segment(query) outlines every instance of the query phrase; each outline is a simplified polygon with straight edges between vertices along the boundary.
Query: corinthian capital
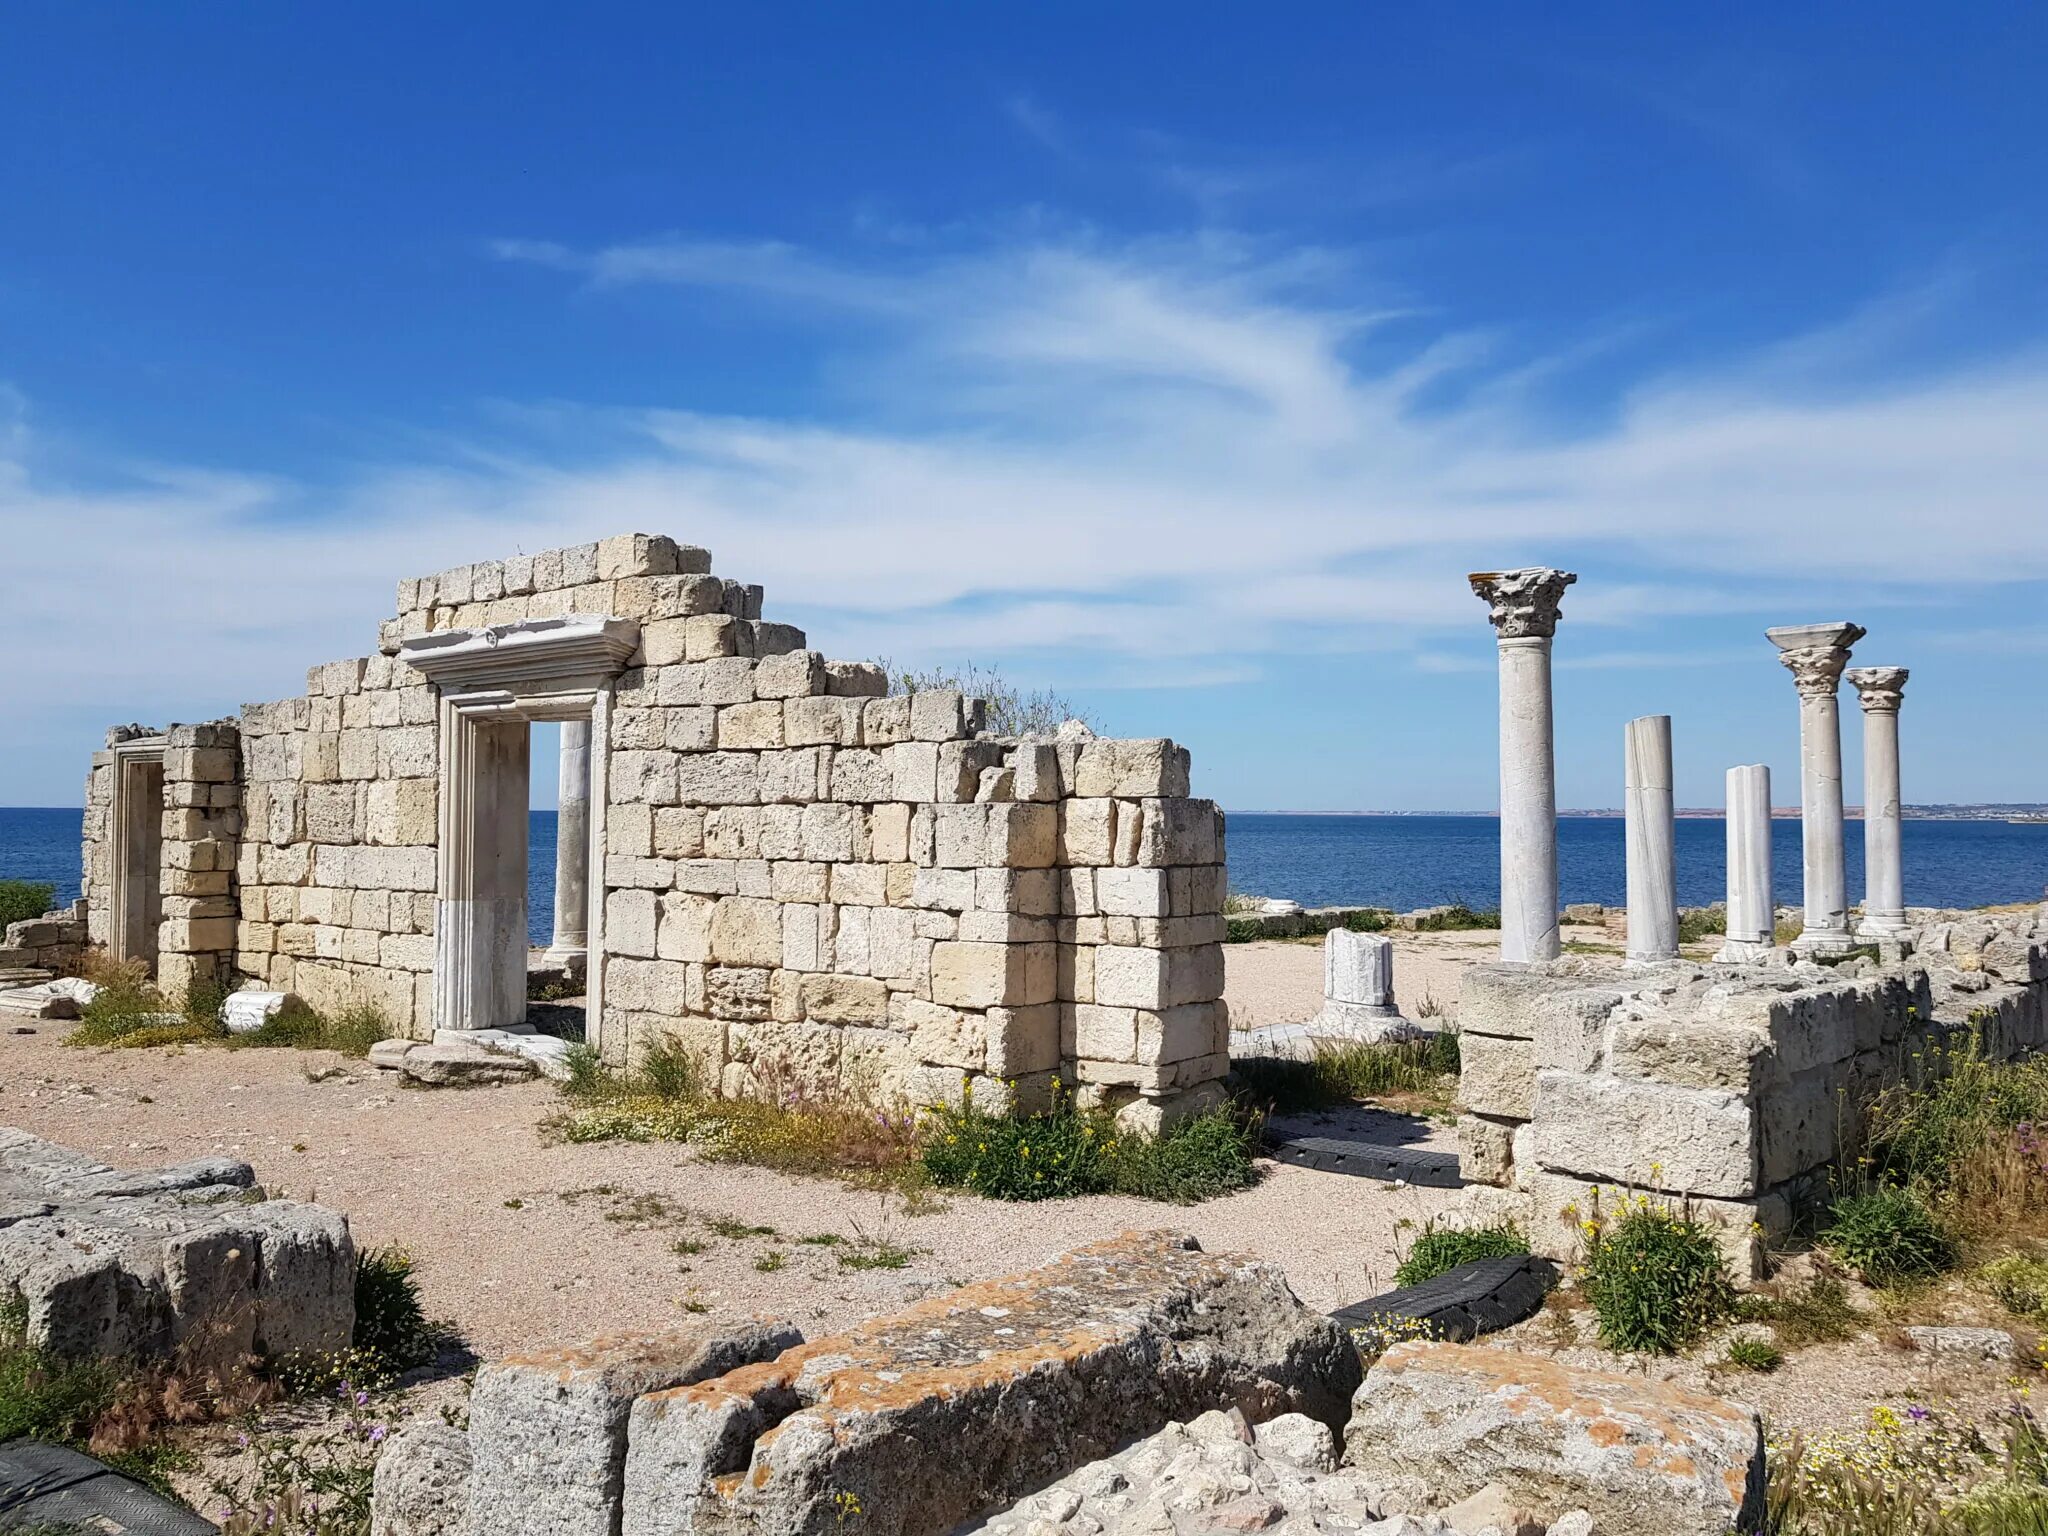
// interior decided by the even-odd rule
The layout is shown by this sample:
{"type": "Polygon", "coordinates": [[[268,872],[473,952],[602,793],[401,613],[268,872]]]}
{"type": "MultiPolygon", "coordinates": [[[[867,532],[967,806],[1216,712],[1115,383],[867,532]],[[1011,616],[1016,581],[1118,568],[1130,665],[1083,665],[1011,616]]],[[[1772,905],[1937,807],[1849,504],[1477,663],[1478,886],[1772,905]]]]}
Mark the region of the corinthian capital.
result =
{"type": "Polygon", "coordinates": [[[1780,648],[1780,661],[1793,673],[1797,689],[1803,700],[1834,696],[1854,643],[1865,635],[1865,629],[1852,623],[1841,622],[1767,629],[1767,637],[1780,648]]]}
{"type": "Polygon", "coordinates": [[[1909,676],[1909,669],[1901,667],[1868,667],[1848,670],[1845,675],[1857,691],[1862,709],[1869,713],[1897,713],[1901,707],[1903,689],[1909,676]]]}
{"type": "Polygon", "coordinates": [[[1490,605],[1490,619],[1502,639],[1553,636],[1560,614],[1560,601],[1565,587],[1577,580],[1576,574],[1552,568],[1538,567],[1496,572],[1472,573],[1468,579],[1475,594],[1490,605]]]}

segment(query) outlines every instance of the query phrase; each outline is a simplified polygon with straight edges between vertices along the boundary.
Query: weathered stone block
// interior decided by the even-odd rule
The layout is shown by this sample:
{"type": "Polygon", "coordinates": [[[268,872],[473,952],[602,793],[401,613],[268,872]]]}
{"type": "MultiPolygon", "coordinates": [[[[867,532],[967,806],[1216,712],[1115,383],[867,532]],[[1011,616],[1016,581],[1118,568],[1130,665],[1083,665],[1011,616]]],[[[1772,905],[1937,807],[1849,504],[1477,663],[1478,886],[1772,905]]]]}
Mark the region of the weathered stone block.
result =
{"type": "Polygon", "coordinates": [[[629,1413],[635,1401],[647,1393],[684,1386],[777,1356],[801,1342],[801,1334],[788,1323],[759,1322],[748,1324],[704,1324],[663,1333],[607,1337],[582,1346],[509,1358],[479,1369],[470,1400],[470,1439],[473,1464],[468,1515],[472,1531],[564,1536],[614,1536],[619,1528],[629,1413]]]}
{"type": "Polygon", "coordinates": [[[1346,1435],[1345,1462],[1415,1509],[1447,1506],[1494,1485],[1546,1523],[1579,1509],[1593,1515],[1596,1528],[1664,1536],[1711,1536],[1752,1526],[1764,1507],[1763,1427],[1754,1409],[1639,1376],[1574,1368],[1550,1359],[1489,1348],[1439,1343],[1398,1344],[1374,1366],[1356,1395],[1346,1435]]]}
{"type": "Polygon", "coordinates": [[[1458,1099],[1470,1110],[1492,1117],[1526,1121],[1533,1114],[1536,1077],[1530,1040],[1476,1034],[1460,1029],[1461,1070],[1458,1099]]]}
{"type": "Polygon", "coordinates": [[[835,1530],[845,1509],[858,1506],[862,1528],[882,1536],[936,1536],[1118,1444],[1211,1407],[1240,1406],[1254,1420],[1297,1409],[1332,1423],[1358,1371],[1355,1354],[1335,1325],[1300,1306],[1275,1268],[1234,1257],[1202,1255],[1191,1238],[1165,1233],[1133,1233],[1084,1248],[1040,1270],[955,1291],[723,1378],[649,1395],[634,1405],[629,1425],[623,1529],[627,1536],[835,1530]],[[914,1477],[902,1451],[907,1440],[946,1447],[945,1455],[917,1458],[914,1477]]]}
{"type": "Polygon", "coordinates": [[[468,1515],[472,1468],[470,1434],[435,1417],[412,1420],[390,1437],[374,1467],[370,1519],[372,1536],[472,1536],[468,1515]]]}
{"type": "Polygon", "coordinates": [[[1624,1184],[1712,1197],[1741,1198],[1757,1193],[1759,1168],[1758,1124],[1754,1106],[1742,1095],[1723,1090],[1683,1088],[1638,1080],[1540,1070],[1536,1075],[1533,1112],[1535,1156],[1546,1169],[1624,1184]]]}

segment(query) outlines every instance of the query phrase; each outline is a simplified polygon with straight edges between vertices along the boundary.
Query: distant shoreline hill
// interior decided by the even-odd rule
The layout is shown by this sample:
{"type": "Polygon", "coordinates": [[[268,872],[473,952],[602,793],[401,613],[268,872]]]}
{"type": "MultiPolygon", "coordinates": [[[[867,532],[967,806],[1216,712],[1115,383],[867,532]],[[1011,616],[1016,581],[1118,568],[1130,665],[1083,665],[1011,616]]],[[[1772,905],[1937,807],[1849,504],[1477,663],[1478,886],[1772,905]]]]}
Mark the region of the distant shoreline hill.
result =
{"type": "MultiPolygon", "coordinates": [[[[1902,806],[1902,819],[1952,821],[1978,821],[2039,823],[2048,828],[2048,803],[2017,802],[2011,803],[1911,805],[1902,806]]],[[[1231,814],[1311,817],[1318,816],[1399,817],[1409,818],[1452,817],[1493,817],[1496,812],[1468,810],[1397,811],[1319,811],[1240,809],[1231,814]]],[[[1619,819],[1625,814],[1620,808],[1560,809],[1558,816],[1583,819],[1619,819]]],[[[1718,807],[1680,807],[1673,814],[1683,819],[1723,819],[1724,811],[1718,807]]],[[[1798,805],[1773,807],[1774,819],[1798,819],[1801,813],[1798,805]]],[[[1843,812],[1848,819],[1862,820],[1863,807],[1850,805],[1843,812]]]]}

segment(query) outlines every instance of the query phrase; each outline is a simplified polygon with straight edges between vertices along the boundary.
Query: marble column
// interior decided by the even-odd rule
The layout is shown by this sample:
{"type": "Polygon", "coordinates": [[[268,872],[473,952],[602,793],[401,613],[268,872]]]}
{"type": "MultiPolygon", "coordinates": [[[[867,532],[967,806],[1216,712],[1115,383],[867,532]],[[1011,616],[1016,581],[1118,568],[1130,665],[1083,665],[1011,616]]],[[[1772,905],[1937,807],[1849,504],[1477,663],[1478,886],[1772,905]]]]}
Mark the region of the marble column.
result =
{"type": "Polygon", "coordinates": [[[1904,915],[1901,839],[1900,765],[1898,724],[1902,693],[1910,672],[1902,667],[1851,668],[1845,675],[1858,692],[1864,719],[1864,798],[1865,900],[1857,935],[1867,940],[1897,939],[1911,932],[1904,915]]]}
{"type": "Polygon", "coordinates": [[[1490,605],[1490,619],[1497,631],[1500,674],[1501,959],[1510,962],[1540,962],[1556,958],[1560,952],[1551,672],[1551,649],[1564,587],[1576,581],[1576,574],[1551,568],[1524,568],[1510,571],[1473,573],[1469,578],[1473,591],[1490,605]]]}
{"type": "Polygon", "coordinates": [[[547,954],[550,961],[574,969],[586,961],[589,889],[590,722],[568,720],[561,727],[553,930],[553,940],[547,954]]]}
{"type": "Polygon", "coordinates": [[[1867,631],[1851,622],[1772,628],[1765,633],[1779,649],[1781,662],[1792,672],[1801,702],[1802,828],[1804,928],[1792,947],[1797,954],[1836,954],[1851,950],[1855,944],[1848,927],[1844,843],[1844,809],[1837,689],[1852,647],[1867,631]]]}
{"type": "Polygon", "coordinates": [[[1747,964],[1769,960],[1775,952],[1775,908],[1773,891],[1770,771],[1766,764],[1731,767],[1726,774],[1726,939],[1714,958],[1719,963],[1747,964]]]}
{"type": "Polygon", "coordinates": [[[1625,727],[1625,769],[1627,960],[1640,963],[1655,963],[1678,958],[1678,926],[1675,875],[1675,826],[1671,717],[1659,714],[1630,720],[1625,727]]]}

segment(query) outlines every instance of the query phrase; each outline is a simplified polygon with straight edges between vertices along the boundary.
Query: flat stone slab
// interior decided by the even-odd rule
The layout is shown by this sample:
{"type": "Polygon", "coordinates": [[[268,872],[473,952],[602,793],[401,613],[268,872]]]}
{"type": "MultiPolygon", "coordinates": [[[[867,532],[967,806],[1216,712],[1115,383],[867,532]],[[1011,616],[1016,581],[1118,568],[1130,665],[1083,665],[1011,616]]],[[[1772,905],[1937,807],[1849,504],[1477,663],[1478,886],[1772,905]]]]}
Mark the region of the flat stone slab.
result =
{"type": "Polygon", "coordinates": [[[1189,1236],[1167,1232],[1127,1232],[1017,1276],[967,1286],[716,1379],[639,1398],[629,1419],[622,1536],[736,1536],[740,1533],[838,1533],[854,1518],[865,1536],[937,1536],[1171,1421],[1234,1406],[1253,1422],[1296,1411],[1332,1424],[1360,1368],[1355,1351],[1338,1326],[1300,1305],[1277,1267],[1239,1256],[1204,1254],[1189,1236]]]}
{"type": "Polygon", "coordinates": [[[1474,1260],[1418,1284],[1393,1290],[1332,1312],[1332,1318],[1348,1329],[1383,1329],[1407,1320],[1427,1330],[1425,1337],[1461,1343],[1510,1326],[1534,1315],[1559,1278],[1556,1266],[1539,1257],[1523,1255],[1474,1260]]]}
{"type": "Polygon", "coordinates": [[[20,1439],[0,1444],[0,1528],[56,1531],[105,1532],[115,1536],[217,1536],[216,1526],[89,1456],[61,1447],[20,1439]]]}
{"type": "Polygon", "coordinates": [[[318,1206],[265,1198],[247,1162],[216,1156],[158,1169],[117,1170],[13,1128],[0,1127],[0,1297],[26,1303],[29,1342],[68,1356],[116,1355],[158,1360],[180,1351],[192,1365],[229,1364],[261,1351],[274,1356],[345,1349],[354,1327],[354,1251],[345,1216],[318,1206]]]}
{"type": "Polygon", "coordinates": [[[1345,1462],[1373,1481],[1388,1498],[1411,1510],[1448,1507],[1494,1486],[1515,1506],[1552,1523],[1583,1509],[1596,1529],[1640,1536],[1723,1536],[1732,1529],[1753,1529],[1763,1510],[1764,1452],[1761,1418],[1747,1406],[1637,1376],[1569,1367],[1549,1358],[1460,1343],[1398,1344],[1375,1365],[1358,1391],[1345,1437],[1345,1462]]]}

